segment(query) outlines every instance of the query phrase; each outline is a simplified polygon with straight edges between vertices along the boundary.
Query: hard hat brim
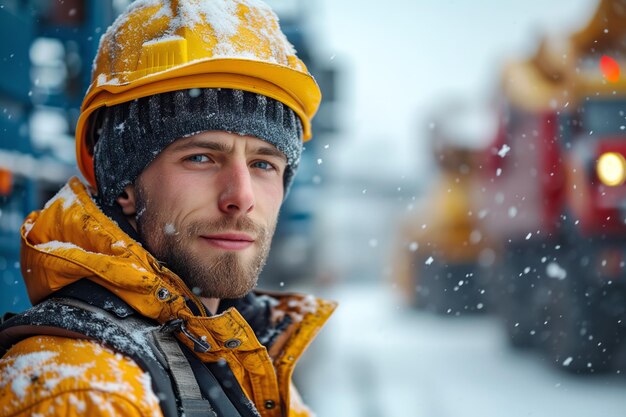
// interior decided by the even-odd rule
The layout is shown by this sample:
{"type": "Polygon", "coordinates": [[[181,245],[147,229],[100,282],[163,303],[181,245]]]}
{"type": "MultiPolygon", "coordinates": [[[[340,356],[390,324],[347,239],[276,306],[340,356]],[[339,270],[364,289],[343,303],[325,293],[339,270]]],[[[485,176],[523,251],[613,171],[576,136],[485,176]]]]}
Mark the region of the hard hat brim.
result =
{"type": "Polygon", "coordinates": [[[225,88],[238,89],[264,95],[279,101],[288,106],[301,118],[303,126],[303,138],[306,142],[312,137],[311,128],[311,119],[317,111],[321,100],[321,92],[313,77],[307,73],[298,71],[286,66],[251,59],[233,58],[213,58],[209,59],[194,61],[182,66],[178,66],[145,76],[134,74],[123,74],[128,81],[118,82],[119,78],[95,80],[88,90],[83,102],[75,133],[76,143],[77,164],[84,177],[92,186],[96,187],[92,152],[87,145],[90,115],[99,108],[113,105],[156,94],[183,89],[200,88],[225,88]]]}

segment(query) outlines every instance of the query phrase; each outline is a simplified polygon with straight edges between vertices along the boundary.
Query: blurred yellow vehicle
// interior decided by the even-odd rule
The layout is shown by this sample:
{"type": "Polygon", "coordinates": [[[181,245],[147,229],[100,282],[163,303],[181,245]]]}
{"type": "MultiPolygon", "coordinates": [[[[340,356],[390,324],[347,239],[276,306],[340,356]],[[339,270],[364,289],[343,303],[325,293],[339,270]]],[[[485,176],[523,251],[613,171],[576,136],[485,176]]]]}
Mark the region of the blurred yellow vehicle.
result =
{"type": "Polygon", "coordinates": [[[437,169],[437,174],[424,195],[421,203],[400,225],[394,256],[394,274],[405,300],[415,307],[429,309],[443,314],[458,315],[465,312],[486,310],[488,302],[486,287],[489,269],[495,257],[495,251],[489,243],[478,222],[479,214],[472,209],[477,171],[482,145],[490,136],[492,121],[482,108],[457,102],[443,107],[436,114],[429,133],[432,144],[432,151],[437,169]]]}

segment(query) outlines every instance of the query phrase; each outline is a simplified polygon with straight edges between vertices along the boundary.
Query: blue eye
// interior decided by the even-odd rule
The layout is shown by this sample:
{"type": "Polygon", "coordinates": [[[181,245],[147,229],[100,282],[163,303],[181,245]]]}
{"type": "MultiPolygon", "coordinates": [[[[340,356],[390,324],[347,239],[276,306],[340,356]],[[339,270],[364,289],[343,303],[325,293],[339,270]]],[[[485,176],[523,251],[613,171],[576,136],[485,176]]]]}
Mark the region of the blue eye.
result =
{"type": "Polygon", "coordinates": [[[252,165],[253,167],[258,168],[264,170],[271,170],[276,168],[270,163],[266,161],[255,161],[252,165]]]}
{"type": "Polygon", "coordinates": [[[209,162],[210,160],[206,155],[198,154],[199,155],[194,155],[187,158],[187,160],[192,162],[199,163],[209,162]]]}

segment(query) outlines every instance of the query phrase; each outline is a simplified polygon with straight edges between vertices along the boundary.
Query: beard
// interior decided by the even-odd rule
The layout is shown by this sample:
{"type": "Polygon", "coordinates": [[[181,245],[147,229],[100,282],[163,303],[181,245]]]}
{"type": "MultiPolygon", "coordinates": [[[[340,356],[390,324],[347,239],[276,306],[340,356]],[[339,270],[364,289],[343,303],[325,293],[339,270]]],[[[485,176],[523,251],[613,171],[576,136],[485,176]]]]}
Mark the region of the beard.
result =
{"type": "Polygon", "coordinates": [[[157,209],[149,207],[149,201],[145,198],[145,194],[138,182],[136,189],[137,225],[138,233],[147,249],[152,255],[180,277],[195,294],[203,297],[223,299],[243,297],[255,287],[268,255],[276,224],[276,220],[267,227],[260,226],[247,217],[224,216],[212,221],[196,221],[183,225],[174,225],[166,220],[157,209]],[[240,253],[229,251],[225,252],[207,249],[202,255],[193,250],[193,243],[199,241],[203,235],[225,232],[244,232],[256,238],[252,248],[255,252],[251,258],[246,261],[240,253]]]}

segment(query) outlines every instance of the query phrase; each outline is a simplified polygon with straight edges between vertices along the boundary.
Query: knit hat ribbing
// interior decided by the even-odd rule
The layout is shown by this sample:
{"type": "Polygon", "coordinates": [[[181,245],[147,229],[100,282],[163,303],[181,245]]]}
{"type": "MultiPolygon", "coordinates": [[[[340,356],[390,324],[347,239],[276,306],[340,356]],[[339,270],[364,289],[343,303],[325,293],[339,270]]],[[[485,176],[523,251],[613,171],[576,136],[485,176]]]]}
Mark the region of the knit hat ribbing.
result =
{"type": "Polygon", "coordinates": [[[273,145],[288,158],[283,180],[286,197],[300,161],[302,146],[302,125],[300,120],[290,108],[278,101],[265,96],[240,90],[222,89],[189,89],[153,95],[103,109],[101,132],[94,150],[94,163],[98,192],[103,203],[113,205],[126,186],[133,183],[141,173],[164,148],[177,139],[205,131],[224,131],[257,137],[273,145]]]}

